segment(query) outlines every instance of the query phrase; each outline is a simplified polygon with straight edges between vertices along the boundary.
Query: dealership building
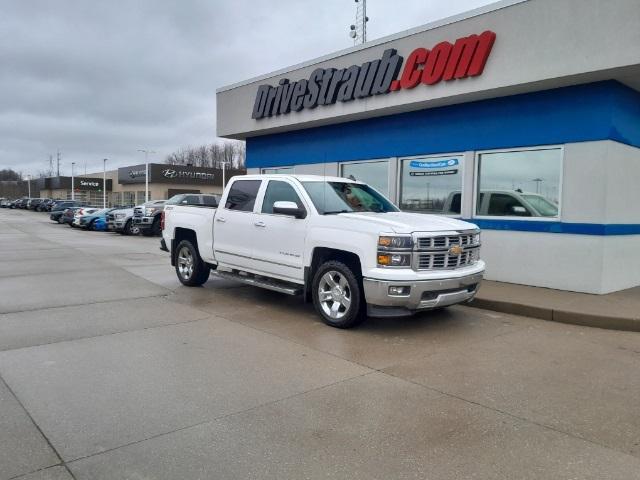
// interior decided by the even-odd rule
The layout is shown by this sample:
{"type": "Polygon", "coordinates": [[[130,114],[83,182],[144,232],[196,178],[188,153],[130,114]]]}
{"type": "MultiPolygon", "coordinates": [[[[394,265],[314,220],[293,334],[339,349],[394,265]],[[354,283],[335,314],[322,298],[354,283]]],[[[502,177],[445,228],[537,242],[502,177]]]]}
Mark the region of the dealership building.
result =
{"type": "Polygon", "coordinates": [[[217,93],[218,136],[246,140],[248,172],[336,175],[363,180],[388,196],[404,211],[445,215],[470,220],[481,227],[487,279],[573,291],[601,294],[640,286],[640,4],[635,0],[507,0],[219,89],[217,93]]]}
{"type": "MultiPolygon", "coordinates": [[[[43,178],[32,181],[34,192],[39,191],[39,196],[45,198],[74,199],[98,206],[103,205],[103,175],[106,179],[107,205],[131,205],[144,203],[146,190],[146,164],[140,164],[107,171],[106,175],[102,172],[76,176],[73,178],[66,176],[43,178]]],[[[149,163],[149,200],[167,199],[174,195],[184,193],[221,193],[223,182],[222,171],[218,169],[189,166],[149,163]]],[[[225,173],[226,180],[238,174],[245,174],[244,170],[227,169],[225,173]]]]}

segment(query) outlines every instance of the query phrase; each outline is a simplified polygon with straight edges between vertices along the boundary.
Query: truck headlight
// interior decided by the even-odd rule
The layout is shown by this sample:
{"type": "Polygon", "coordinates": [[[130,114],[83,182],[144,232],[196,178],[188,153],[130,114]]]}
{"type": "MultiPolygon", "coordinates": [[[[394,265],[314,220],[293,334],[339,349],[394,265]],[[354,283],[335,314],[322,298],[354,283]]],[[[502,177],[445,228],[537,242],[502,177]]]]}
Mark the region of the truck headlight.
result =
{"type": "Polygon", "coordinates": [[[392,250],[397,249],[411,249],[413,246],[412,236],[380,236],[378,241],[378,245],[380,249],[392,250]]]}
{"type": "Polygon", "coordinates": [[[391,253],[379,253],[377,256],[377,260],[378,266],[410,267],[411,262],[411,254],[391,253]]]}

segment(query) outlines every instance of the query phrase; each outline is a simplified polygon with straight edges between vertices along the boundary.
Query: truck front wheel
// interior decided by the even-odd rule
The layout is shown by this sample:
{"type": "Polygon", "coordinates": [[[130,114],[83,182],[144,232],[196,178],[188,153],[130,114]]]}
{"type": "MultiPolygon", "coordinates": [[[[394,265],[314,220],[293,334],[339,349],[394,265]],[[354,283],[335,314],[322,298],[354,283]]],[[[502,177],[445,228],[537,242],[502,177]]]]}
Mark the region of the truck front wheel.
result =
{"type": "Polygon", "coordinates": [[[315,273],[312,284],[312,294],[314,306],[326,324],[338,328],[351,328],[364,320],[366,308],[360,283],[350,267],[341,262],[332,260],[322,264],[315,273]]]}
{"type": "Polygon", "coordinates": [[[176,249],[175,266],[176,273],[181,283],[187,286],[199,286],[203,284],[208,280],[210,273],[210,267],[203,262],[195,246],[189,240],[182,240],[178,245],[176,249]]]}

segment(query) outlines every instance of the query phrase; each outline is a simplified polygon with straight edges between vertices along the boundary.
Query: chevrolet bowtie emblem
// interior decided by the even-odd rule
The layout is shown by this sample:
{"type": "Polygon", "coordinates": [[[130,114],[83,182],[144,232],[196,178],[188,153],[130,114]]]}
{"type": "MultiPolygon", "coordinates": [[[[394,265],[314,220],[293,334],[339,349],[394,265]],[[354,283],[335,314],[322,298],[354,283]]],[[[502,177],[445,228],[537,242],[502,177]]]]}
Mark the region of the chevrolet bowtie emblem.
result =
{"type": "Polygon", "coordinates": [[[452,245],[454,246],[451,246],[448,252],[449,255],[459,256],[460,255],[463,253],[463,249],[461,246],[457,245],[452,245]]]}

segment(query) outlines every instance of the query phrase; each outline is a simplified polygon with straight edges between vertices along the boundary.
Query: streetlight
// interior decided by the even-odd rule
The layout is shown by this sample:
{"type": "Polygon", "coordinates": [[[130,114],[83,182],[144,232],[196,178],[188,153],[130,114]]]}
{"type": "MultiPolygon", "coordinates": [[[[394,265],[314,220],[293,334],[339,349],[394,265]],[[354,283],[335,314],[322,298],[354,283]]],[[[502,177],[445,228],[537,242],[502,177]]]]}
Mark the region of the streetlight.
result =
{"type": "Polygon", "coordinates": [[[75,162],[72,162],[71,165],[71,200],[75,200],[74,183],[74,170],[75,162]]]}
{"type": "Polygon", "coordinates": [[[108,159],[104,158],[103,161],[103,208],[107,209],[106,208],[106,163],[108,159]]]}
{"type": "Polygon", "coordinates": [[[28,197],[31,198],[31,189],[30,187],[31,175],[27,175],[28,183],[28,197]]]}
{"type": "Polygon", "coordinates": [[[221,163],[222,169],[222,188],[224,192],[225,184],[225,166],[231,162],[222,161],[221,163]]]}
{"type": "Polygon", "coordinates": [[[541,178],[535,178],[530,181],[537,183],[536,184],[536,193],[539,194],[540,192],[540,184],[545,180],[541,178]]]}
{"type": "Polygon", "coordinates": [[[149,201],[149,184],[148,186],[149,173],[148,154],[154,154],[157,152],[153,151],[144,149],[138,149],[138,152],[143,152],[145,155],[145,203],[149,201]]]}

